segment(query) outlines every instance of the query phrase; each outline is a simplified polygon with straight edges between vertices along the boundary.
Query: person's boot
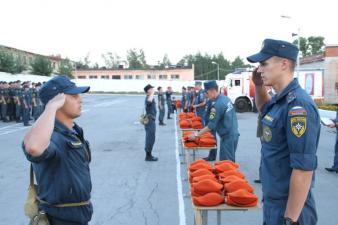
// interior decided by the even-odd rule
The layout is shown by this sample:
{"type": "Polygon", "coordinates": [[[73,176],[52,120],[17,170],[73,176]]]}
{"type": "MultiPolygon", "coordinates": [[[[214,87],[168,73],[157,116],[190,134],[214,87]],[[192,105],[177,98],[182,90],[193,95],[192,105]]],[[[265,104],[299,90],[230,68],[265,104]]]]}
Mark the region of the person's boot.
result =
{"type": "Polygon", "coordinates": [[[146,153],[145,161],[158,161],[158,158],[151,155],[153,154],[150,153],[146,153]]]}

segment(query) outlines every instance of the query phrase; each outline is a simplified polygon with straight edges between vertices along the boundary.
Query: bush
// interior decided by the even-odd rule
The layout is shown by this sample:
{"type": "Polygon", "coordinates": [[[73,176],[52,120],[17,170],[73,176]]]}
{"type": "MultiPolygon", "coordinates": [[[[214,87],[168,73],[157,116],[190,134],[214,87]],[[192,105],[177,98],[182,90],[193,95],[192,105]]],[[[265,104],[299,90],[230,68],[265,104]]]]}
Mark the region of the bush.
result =
{"type": "Polygon", "coordinates": [[[59,73],[62,75],[66,75],[71,78],[74,78],[72,74],[73,69],[73,65],[72,65],[70,60],[67,58],[63,60],[62,60],[60,64],[59,73]]]}
{"type": "Polygon", "coordinates": [[[42,56],[38,56],[34,58],[34,59],[31,63],[32,70],[31,73],[33,74],[46,76],[50,76],[53,71],[52,64],[50,60],[46,57],[42,56]]]}
{"type": "Polygon", "coordinates": [[[318,107],[320,109],[332,111],[336,111],[338,106],[337,105],[329,104],[319,104],[318,107]]]}

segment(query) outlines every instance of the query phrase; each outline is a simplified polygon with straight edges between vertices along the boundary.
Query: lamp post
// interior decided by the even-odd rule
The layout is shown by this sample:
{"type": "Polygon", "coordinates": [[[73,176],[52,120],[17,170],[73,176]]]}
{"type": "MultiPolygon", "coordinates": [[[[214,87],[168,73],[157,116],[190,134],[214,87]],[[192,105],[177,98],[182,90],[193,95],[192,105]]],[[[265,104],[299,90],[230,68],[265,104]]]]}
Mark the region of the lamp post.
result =
{"type": "MultiPolygon", "coordinates": [[[[297,33],[295,34],[296,33],[292,33],[292,36],[297,36],[297,46],[299,50],[297,57],[297,61],[296,70],[297,74],[296,76],[297,80],[299,76],[300,58],[300,27],[297,28],[297,33]]],[[[292,17],[285,15],[281,15],[281,18],[288,19],[292,19],[292,17]]]]}
{"type": "Polygon", "coordinates": [[[218,82],[220,80],[219,77],[219,64],[213,61],[212,60],[212,64],[216,64],[217,66],[217,76],[218,82]]]}

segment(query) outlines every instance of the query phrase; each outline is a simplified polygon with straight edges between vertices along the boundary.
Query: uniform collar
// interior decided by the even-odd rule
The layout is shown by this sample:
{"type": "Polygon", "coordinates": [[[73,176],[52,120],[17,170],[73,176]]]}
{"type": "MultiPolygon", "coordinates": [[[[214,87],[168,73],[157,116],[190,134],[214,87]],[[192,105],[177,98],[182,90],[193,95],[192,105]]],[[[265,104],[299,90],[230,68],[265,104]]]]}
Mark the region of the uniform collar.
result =
{"type": "Polygon", "coordinates": [[[282,99],[290,92],[294,90],[299,87],[299,84],[298,79],[295,78],[292,82],[290,82],[288,86],[285,88],[284,89],[280,94],[274,96],[272,99],[273,102],[276,102],[282,99]]]}
{"type": "MultiPolygon", "coordinates": [[[[56,130],[62,133],[67,135],[71,135],[74,134],[74,131],[71,130],[62,123],[59,120],[55,119],[55,130],[56,130]]],[[[77,126],[74,122],[73,129],[77,130],[77,126]]]]}

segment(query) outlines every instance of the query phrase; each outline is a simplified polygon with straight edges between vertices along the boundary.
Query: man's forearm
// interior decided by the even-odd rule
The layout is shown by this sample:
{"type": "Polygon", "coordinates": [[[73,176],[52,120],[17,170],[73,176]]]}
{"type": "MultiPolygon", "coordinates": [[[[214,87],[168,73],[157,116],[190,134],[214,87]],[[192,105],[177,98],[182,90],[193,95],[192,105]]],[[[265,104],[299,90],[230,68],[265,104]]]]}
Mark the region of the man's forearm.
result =
{"type": "Polygon", "coordinates": [[[257,108],[261,113],[262,108],[271,98],[267,92],[266,87],[262,85],[260,86],[255,86],[255,103],[257,108]]]}
{"type": "Polygon", "coordinates": [[[200,136],[207,132],[211,131],[211,129],[207,126],[206,126],[196,134],[199,136],[200,136]]]}
{"type": "Polygon", "coordinates": [[[289,195],[286,210],[284,216],[289,218],[293,220],[293,221],[297,221],[300,215],[303,208],[305,202],[308,196],[309,191],[311,184],[313,173],[313,171],[306,171],[295,169],[293,169],[291,176],[289,188],[289,195]]]}
{"type": "Polygon", "coordinates": [[[24,139],[25,150],[31,155],[36,157],[42,155],[43,153],[47,148],[50,142],[51,137],[54,127],[56,111],[56,109],[52,107],[47,106],[43,113],[40,116],[26,135],[24,139]]]}

